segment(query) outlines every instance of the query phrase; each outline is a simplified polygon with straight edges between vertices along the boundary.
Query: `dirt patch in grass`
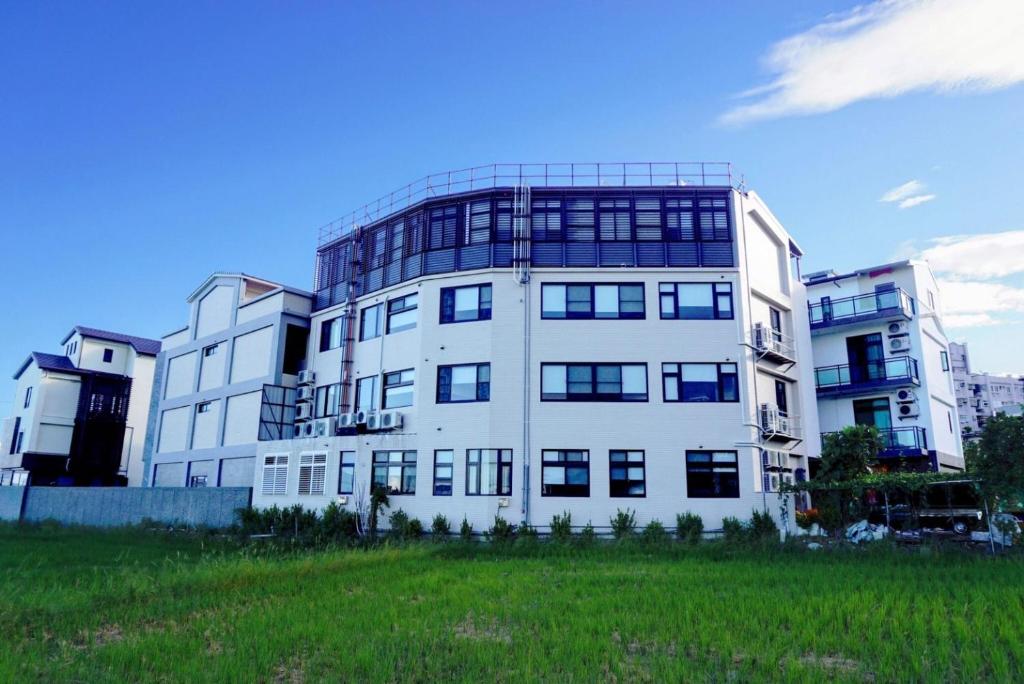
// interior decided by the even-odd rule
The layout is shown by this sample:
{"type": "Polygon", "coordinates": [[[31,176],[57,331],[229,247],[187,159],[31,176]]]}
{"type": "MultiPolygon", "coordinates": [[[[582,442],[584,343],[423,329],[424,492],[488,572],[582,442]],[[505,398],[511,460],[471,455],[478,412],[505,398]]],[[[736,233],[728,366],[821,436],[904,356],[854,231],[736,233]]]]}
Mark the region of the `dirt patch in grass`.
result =
{"type": "Polygon", "coordinates": [[[831,675],[855,675],[862,672],[864,682],[874,682],[876,678],[874,673],[865,672],[863,664],[855,660],[833,655],[820,656],[813,653],[807,653],[797,659],[797,662],[806,667],[824,670],[831,675]]]}
{"type": "Polygon", "coordinates": [[[508,628],[500,624],[496,618],[487,619],[475,617],[473,613],[469,612],[464,619],[454,626],[453,631],[456,637],[476,641],[488,641],[506,644],[512,644],[512,634],[508,628]]]}

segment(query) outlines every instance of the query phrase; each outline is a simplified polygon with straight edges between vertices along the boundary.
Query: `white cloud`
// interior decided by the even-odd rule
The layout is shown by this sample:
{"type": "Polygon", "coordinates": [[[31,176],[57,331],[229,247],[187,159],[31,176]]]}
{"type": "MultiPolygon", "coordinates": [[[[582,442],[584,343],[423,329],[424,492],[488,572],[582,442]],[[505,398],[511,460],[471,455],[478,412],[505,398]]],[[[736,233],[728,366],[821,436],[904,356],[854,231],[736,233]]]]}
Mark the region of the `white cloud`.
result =
{"type": "Polygon", "coordinates": [[[900,201],[917,193],[925,189],[925,184],[920,181],[915,179],[907,182],[889,190],[879,199],[880,202],[889,203],[900,201]]]}
{"type": "Polygon", "coordinates": [[[943,316],[943,322],[950,328],[972,328],[999,324],[999,322],[988,314],[981,313],[979,314],[953,314],[943,316]]]}
{"type": "Polygon", "coordinates": [[[905,209],[914,207],[933,200],[936,198],[936,194],[926,194],[924,195],[916,195],[905,199],[899,202],[898,207],[900,209],[905,209]]]}
{"type": "Polygon", "coordinates": [[[936,273],[963,280],[975,279],[988,280],[1024,272],[1024,230],[994,233],[949,236],[931,240],[931,246],[920,252],[920,258],[927,260],[936,273]]]}
{"type": "Polygon", "coordinates": [[[722,123],[735,124],[761,119],[832,111],[861,100],[889,98],[916,91],[989,91],[1004,88],[1024,80],[1024,61],[1021,57],[1020,37],[1024,32],[1024,5],[1018,0],[877,0],[842,15],[830,17],[809,30],[773,44],[764,60],[767,70],[777,75],[772,82],[741,93],[741,97],[759,99],[728,111],[719,118],[722,123]]]}

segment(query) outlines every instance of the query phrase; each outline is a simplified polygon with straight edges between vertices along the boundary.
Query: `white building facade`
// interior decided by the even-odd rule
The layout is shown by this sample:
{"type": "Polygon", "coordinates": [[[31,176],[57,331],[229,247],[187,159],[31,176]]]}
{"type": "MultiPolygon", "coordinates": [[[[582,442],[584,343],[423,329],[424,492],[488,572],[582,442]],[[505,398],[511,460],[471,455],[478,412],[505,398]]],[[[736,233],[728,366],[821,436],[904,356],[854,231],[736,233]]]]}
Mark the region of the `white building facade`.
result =
{"type": "Polygon", "coordinates": [[[159,341],[76,325],[63,339],[63,354],[32,352],[14,376],[17,383],[13,414],[5,420],[0,442],[0,480],[3,484],[64,485],[140,485],[143,478],[143,454],[156,357],[160,348],[159,341]]]}
{"type": "Polygon", "coordinates": [[[797,272],[800,249],[755,193],[739,190],[726,179],[690,185],[660,180],[647,183],[562,185],[562,181],[531,179],[532,188],[498,181],[483,191],[433,187],[430,197],[356,227],[320,245],[309,351],[297,394],[297,438],[258,442],[253,505],[325,506],[333,500],[353,510],[374,485],[388,489],[392,506],[428,524],[440,513],[456,528],[464,516],[479,532],[492,524],[496,516],[545,528],[556,513],[571,512],[575,525],[605,526],[618,509],[633,509],[640,524],[656,519],[671,527],[680,512],[699,513],[708,528],[718,528],[726,515],[747,519],[754,508],[777,512],[779,482],[804,476],[819,448],[805,291],[797,272]]]}
{"type": "Polygon", "coordinates": [[[924,262],[905,261],[839,275],[829,272],[806,275],[810,328],[812,338],[820,427],[826,434],[857,423],[878,427],[884,442],[881,461],[893,469],[926,470],[963,470],[963,455],[949,347],[942,323],[938,285],[924,262]]]}
{"type": "MultiPolygon", "coordinates": [[[[146,485],[151,486],[251,486],[262,414],[276,418],[278,424],[283,423],[286,411],[290,430],[294,389],[307,346],[311,294],[240,273],[214,273],[187,300],[191,308],[188,325],[165,336],[157,370],[157,386],[150,415],[152,437],[146,448],[146,485]]],[[[281,437],[282,433],[262,437],[281,437]]]]}
{"type": "Polygon", "coordinates": [[[1001,414],[1020,415],[1024,406],[1024,377],[1005,376],[979,372],[972,372],[967,342],[960,344],[954,342],[950,344],[950,348],[961,429],[965,438],[977,437],[988,418],[1001,414]]]}

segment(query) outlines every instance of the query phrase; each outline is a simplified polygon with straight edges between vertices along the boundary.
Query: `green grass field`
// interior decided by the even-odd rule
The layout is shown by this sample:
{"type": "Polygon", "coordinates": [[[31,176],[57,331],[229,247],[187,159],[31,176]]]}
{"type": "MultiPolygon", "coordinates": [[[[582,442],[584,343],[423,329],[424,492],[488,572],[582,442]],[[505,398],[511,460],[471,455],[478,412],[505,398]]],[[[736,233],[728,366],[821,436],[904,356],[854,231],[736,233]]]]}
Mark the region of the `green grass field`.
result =
{"type": "Polygon", "coordinates": [[[1019,681],[1024,679],[1024,565],[1019,559],[885,550],[849,553],[732,551],[715,544],[650,551],[608,545],[590,549],[496,550],[451,546],[279,554],[245,552],[226,544],[138,530],[104,532],[0,526],[0,680],[4,682],[65,681],[474,681],[820,681],[827,676],[845,681],[1019,681]]]}

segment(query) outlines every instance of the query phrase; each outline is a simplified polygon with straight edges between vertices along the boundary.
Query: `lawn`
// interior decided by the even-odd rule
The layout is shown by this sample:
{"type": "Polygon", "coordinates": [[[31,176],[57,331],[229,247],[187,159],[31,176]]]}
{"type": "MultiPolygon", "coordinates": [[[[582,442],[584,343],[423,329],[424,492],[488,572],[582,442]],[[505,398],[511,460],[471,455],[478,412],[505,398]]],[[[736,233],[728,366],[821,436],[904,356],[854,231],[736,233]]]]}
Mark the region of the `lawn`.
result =
{"type": "Polygon", "coordinates": [[[823,551],[761,553],[710,545],[649,551],[606,545],[589,549],[467,550],[459,545],[282,554],[254,553],[226,544],[139,530],[97,531],[1,526],[0,539],[0,681],[474,681],[819,681],[826,677],[849,681],[1023,680],[1024,676],[1024,564],[1018,558],[995,558],[951,552],[861,551],[842,553],[823,551]]]}

